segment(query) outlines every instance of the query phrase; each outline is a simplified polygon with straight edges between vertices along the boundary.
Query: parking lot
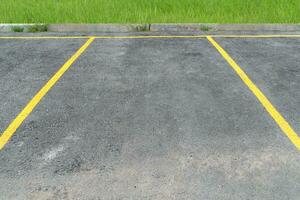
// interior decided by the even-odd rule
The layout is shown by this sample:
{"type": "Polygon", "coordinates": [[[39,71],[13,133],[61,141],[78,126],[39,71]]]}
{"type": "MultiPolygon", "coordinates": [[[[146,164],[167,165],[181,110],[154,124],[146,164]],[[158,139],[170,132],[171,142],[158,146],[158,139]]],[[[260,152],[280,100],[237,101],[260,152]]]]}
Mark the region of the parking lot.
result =
{"type": "Polygon", "coordinates": [[[118,36],[0,36],[0,146],[0,199],[196,199],[283,199],[300,200],[300,194],[300,96],[300,35],[218,35],[208,36],[204,35],[118,36]]]}

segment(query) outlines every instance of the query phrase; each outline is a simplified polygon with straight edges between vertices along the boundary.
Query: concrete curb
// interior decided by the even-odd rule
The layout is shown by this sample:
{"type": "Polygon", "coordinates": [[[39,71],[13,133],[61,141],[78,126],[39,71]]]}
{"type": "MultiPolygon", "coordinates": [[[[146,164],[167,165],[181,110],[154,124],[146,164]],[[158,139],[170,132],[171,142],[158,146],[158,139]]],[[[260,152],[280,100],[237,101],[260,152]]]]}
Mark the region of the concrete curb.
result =
{"type": "Polygon", "coordinates": [[[0,24],[0,32],[46,32],[47,30],[47,25],[45,24],[0,24]]]}
{"type": "Polygon", "coordinates": [[[173,32],[180,31],[300,31],[300,24],[151,24],[151,31],[175,31],[173,32]]]}
{"type": "Polygon", "coordinates": [[[53,32],[114,32],[142,32],[146,31],[159,32],[177,32],[200,31],[300,31],[300,24],[216,24],[194,23],[187,24],[183,23],[173,24],[155,24],[47,24],[0,24],[0,32],[42,32],[46,31],[53,32]]]}
{"type": "Polygon", "coordinates": [[[148,24],[49,24],[48,27],[48,31],[53,32],[135,32],[150,31],[150,25],[148,24]]]}

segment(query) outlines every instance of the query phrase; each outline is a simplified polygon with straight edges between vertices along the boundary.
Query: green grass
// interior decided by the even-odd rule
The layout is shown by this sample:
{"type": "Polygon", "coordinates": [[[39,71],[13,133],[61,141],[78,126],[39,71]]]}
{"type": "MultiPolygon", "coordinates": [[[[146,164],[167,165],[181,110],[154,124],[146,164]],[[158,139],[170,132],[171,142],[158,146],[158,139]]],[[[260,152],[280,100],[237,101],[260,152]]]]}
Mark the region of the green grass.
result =
{"type": "Polygon", "coordinates": [[[32,33],[37,32],[43,32],[47,31],[47,27],[42,25],[33,25],[35,26],[30,26],[27,31],[30,32],[34,32],[32,33]]]}
{"type": "Polygon", "coordinates": [[[300,0],[0,0],[0,23],[300,23],[300,0]]]}
{"type": "Polygon", "coordinates": [[[15,26],[11,28],[13,32],[23,32],[24,30],[24,28],[22,27],[15,26]]]}

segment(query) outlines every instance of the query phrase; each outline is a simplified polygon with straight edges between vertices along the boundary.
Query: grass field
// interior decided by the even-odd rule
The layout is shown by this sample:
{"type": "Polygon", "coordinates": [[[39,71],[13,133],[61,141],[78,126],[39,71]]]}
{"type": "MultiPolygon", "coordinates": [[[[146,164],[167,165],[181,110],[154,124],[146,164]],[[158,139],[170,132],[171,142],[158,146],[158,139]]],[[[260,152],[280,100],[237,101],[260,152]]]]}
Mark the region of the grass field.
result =
{"type": "Polygon", "coordinates": [[[0,0],[0,23],[194,23],[198,22],[205,23],[300,23],[300,0],[0,0]]]}

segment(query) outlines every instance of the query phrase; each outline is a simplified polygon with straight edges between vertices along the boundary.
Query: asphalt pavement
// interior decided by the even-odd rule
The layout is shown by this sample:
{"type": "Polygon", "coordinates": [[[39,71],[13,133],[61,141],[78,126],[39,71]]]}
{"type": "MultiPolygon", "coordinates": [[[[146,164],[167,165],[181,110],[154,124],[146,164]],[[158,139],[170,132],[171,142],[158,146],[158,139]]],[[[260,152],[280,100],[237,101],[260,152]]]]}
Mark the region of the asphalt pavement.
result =
{"type": "MultiPolygon", "coordinates": [[[[226,200],[257,199],[300,200],[300,155],[296,145],[299,138],[289,139],[288,134],[264,107],[259,99],[206,37],[158,38],[128,38],[96,38],[79,56],[26,117],[0,152],[0,199],[84,199],[88,200],[105,199],[185,199],[226,200]]],[[[300,37],[268,37],[264,38],[222,37],[212,37],[219,44],[247,75],[268,99],[295,132],[300,134],[300,37]]],[[[4,132],[26,105],[34,98],[36,94],[74,54],[86,42],[88,38],[8,39],[0,36],[0,132],[4,132]]]]}

